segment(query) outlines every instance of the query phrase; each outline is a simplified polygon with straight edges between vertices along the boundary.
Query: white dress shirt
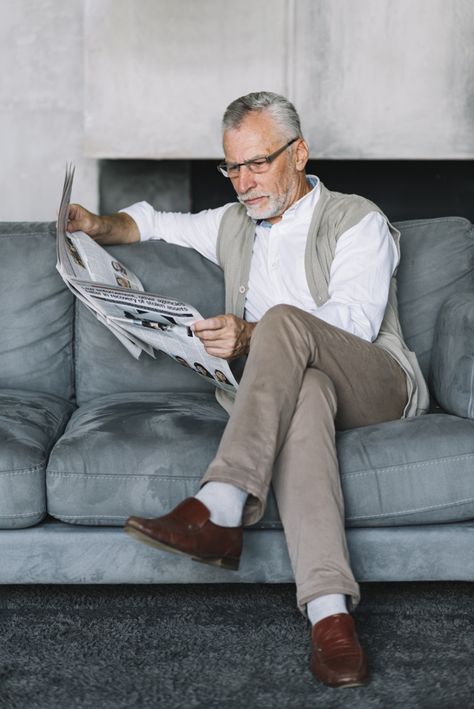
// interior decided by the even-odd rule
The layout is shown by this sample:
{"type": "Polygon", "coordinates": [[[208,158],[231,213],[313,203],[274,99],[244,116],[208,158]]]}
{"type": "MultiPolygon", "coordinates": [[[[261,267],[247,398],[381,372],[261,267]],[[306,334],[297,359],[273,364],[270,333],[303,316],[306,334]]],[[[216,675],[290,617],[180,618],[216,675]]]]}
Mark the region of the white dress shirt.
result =
{"type": "MultiPolygon", "coordinates": [[[[245,320],[256,322],[273,305],[284,303],[296,306],[344,330],[369,341],[375,340],[380,328],[388,298],[390,281],[398,262],[397,250],[384,217],[377,212],[370,212],[357,224],[339,237],[330,273],[327,302],[318,308],[310,293],[306,277],[304,261],[308,231],[314,209],[320,195],[319,179],[308,175],[312,190],[290,207],[276,224],[256,223],[254,245],[245,308],[245,320]]],[[[139,202],[121,211],[128,213],[137,224],[141,240],[157,238],[175,244],[193,248],[211,261],[217,263],[216,247],[220,221],[229,204],[195,214],[159,212],[146,202],[139,202]]]]}

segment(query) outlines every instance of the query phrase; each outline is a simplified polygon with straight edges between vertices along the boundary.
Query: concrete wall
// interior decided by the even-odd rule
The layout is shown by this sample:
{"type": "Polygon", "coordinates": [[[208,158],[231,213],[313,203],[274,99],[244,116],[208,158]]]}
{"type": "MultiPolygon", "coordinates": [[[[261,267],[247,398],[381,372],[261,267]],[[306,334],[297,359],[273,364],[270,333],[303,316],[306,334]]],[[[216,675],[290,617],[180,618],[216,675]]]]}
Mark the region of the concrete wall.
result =
{"type": "Polygon", "coordinates": [[[65,162],[70,160],[76,164],[76,175],[72,198],[95,209],[98,200],[96,160],[84,159],[83,142],[83,4],[81,0],[0,0],[0,220],[54,220],[63,183],[65,162]]]}
{"type": "Polygon", "coordinates": [[[474,2],[470,0],[312,0],[302,0],[295,27],[298,49],[294,85],[294,95],[309,130],[313,155],[328,158],[375,159],[465,159],[474,157],[474,2]]]}
{"type": "Polygon", "coordinates": [[[89,156],[136,158],[218,158],[221,154],[219,119],[228,102],[241,94],[264,88],[283,93],[295,100],[313,156],[335,159],[376,159],[474,158],[474,2],[467,0],[245,0],[234,3],[227,0],[88,0],[86,7],[86,149],[89,156]]]}
{"type": "Polygon", "coordinates": [[[287,94],[286,68],[289,64],[284,48],[288,47],[288,0],[239,0],[238,4],[225,0],[178,0],[87,0],[86,5],[86,154],[96,157],[151,158],[203,158],[221,156],[220,120],[224,107],[237,96],[264,87],[287,94]]]}

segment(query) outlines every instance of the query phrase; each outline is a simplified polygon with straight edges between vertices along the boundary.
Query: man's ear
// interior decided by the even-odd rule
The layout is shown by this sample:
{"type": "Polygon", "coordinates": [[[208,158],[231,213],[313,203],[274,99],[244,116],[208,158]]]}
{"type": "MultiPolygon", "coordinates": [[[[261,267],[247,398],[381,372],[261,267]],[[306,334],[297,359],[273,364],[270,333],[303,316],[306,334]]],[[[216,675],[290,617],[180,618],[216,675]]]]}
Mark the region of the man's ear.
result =
{"type": "Polygon", "coordinates": [[[305,139],[301,139],[296,143],[295,154],[296,167],[298,171],[304,171],[309,158],[309,149],[305,139]]]}

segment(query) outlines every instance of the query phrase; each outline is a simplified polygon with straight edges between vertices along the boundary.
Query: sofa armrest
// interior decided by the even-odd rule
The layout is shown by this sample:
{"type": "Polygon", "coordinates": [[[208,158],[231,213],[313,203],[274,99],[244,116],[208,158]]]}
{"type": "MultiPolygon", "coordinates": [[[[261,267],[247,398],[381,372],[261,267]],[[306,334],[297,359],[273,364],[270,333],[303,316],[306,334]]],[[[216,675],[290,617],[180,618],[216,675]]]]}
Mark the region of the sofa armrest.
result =
{"type": "Polygon", "coordinates": [[[467,418],[474,418],[474,293],[465,292],[451,296],[443,304],[440,309],[435,329],[430,376],[430,385],[433,393],[441,407],[450,413],[467,418]]]}

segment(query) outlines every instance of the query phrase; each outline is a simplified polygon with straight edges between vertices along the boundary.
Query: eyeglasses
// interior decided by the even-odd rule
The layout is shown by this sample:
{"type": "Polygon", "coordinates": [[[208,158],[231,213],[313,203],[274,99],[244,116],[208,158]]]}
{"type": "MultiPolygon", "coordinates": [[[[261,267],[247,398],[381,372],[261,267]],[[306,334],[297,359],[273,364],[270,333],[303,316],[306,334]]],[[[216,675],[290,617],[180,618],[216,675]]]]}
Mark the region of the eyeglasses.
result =
{"type": "Polygon", "coordinates": [[[241,167],[245,166],[253,173],[262,173],[267,171],[273,161],[299,138],[295,137],[283,146],[271,154],[265,157],[258,157],[238,163],[220,163],[217,167],[218,171],[227,178],[233,178],[238,177],[241,167]]]}

